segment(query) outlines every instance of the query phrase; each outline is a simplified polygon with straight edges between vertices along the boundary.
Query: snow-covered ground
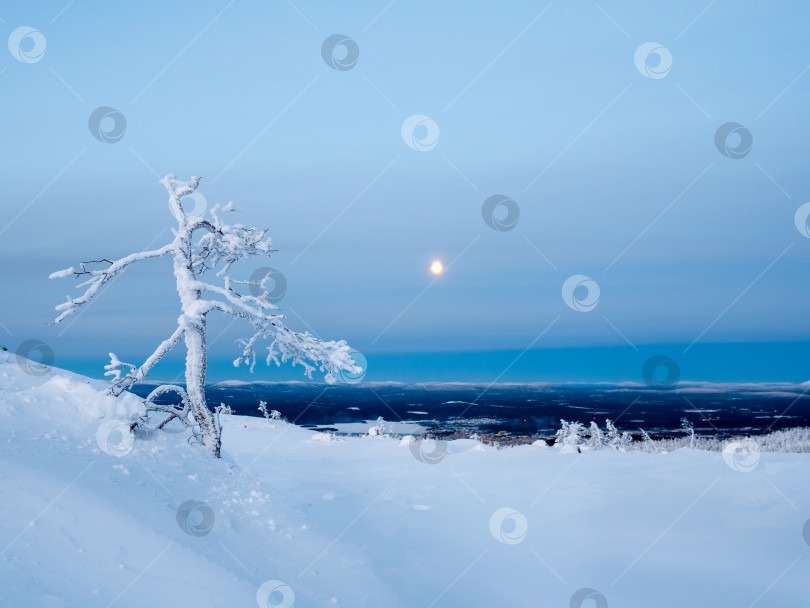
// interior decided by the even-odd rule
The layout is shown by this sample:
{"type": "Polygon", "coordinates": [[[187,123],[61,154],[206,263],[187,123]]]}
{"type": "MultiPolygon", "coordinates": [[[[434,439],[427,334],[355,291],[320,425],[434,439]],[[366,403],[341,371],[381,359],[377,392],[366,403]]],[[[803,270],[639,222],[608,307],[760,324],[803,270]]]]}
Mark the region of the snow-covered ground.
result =
{"type": "Polygon", "coordinates": [[[338,440],[282,422],[225,416],[221,461],[188,444],[185,432],[166,432],[128,442],[111,421],[135,417],[141,402],[131,394],[115,399],[102,395],[103,384],[57,369],[40,376],[25,372],[12,357],[0,353],[0,604],[7,606],[152,606],[256,606],[305,606],[553,606],[564,607],[805,606],[810,593],[810,454],[762,454],[735,467],[718,453],[682,449],[670,454],[623,453],[607,450],[566,453],[537,444],[498,450],[467,439],[437,446],[377,435],[338,440]]]}

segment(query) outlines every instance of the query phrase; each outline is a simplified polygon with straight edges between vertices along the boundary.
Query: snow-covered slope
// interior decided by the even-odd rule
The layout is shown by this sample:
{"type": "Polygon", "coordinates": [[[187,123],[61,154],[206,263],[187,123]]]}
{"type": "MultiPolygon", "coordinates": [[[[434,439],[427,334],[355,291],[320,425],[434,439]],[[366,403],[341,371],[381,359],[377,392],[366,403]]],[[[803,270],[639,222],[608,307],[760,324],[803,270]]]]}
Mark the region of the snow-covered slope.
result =
{"type": "Polygon", "coordinates": [[[498,450],[465,439],[434,448],[383,436],[337,440],[284,423],[255,418],[224,417],[223,460],[216,461],[189,443],[183,432],[166,432],[136,440],[131,447],[109,421],[133,418],[140,410],[139,400],[130,394],[116,400],[102,395],[103,384],[57,369],[38,377],[0,356],[0,604],[12,606],[248,606],[285,606],[319,606],[624,606],[799,606],[807,603],[810,570],[810,454],[762,454],[749,473],[733,469],[719,454],[686,450],[658,455],[604,451],[567,454],[538,445],[498,450]]]}

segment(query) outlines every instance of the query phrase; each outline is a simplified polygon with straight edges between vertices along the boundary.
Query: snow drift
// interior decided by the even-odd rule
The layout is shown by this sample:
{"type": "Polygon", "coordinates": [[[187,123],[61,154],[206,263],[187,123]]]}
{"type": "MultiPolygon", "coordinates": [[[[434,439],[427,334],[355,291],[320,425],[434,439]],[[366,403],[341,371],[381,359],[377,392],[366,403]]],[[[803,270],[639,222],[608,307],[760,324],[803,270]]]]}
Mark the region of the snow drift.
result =
{"type": "Polygon", "coordinates": [[[4,605],[25,606],[340,606],[759,606],[795,606],[806,600],[810,560],[810,454],[760,453],[755,462],[738,462],[717,452],[682,449],[666,454],[604,450],[567,451],[538,444],[498,450],[471,440],[452,441],[440,449],[376,433],[345,439],[314,433],[279,420],[223,416],[223,459],[216,460],[188,442],[187,431],[178,424],[167,432],[133,438],[119,425],[143,413],[141,400],[128,393],[117,399],[103,394],[106,385],[56,368],[37,376],[0,354],[0,511],[0,584],[4,605]]]}

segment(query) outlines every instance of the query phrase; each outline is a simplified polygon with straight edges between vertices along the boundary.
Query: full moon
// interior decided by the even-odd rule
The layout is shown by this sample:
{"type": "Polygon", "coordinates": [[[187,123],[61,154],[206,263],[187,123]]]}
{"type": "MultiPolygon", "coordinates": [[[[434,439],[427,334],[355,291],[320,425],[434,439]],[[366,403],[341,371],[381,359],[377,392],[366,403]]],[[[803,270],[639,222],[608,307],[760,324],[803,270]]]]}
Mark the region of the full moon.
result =
{"type": "Polygon", "coordinates": [[[430,270],[432,274],[437,275],[441,274],[444,270],[444,266],[440,260],[434,260],[430,266],[430,270]]]}

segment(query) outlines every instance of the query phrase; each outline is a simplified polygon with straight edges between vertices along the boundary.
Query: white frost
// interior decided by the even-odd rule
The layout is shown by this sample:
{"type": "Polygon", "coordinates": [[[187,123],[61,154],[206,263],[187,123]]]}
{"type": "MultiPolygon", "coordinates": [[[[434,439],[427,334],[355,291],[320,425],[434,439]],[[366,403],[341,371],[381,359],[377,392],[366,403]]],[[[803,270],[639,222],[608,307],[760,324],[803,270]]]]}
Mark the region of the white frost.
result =
{"type": "Polygon", "coordinates": [[[74,267],[69,267],[69,268],[51,273],[48,278],[50,279],[63,278],[74,274],[74,267]]]}

